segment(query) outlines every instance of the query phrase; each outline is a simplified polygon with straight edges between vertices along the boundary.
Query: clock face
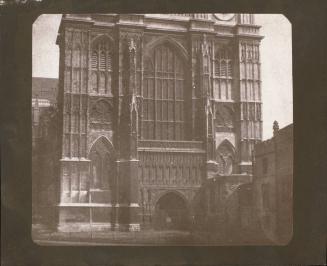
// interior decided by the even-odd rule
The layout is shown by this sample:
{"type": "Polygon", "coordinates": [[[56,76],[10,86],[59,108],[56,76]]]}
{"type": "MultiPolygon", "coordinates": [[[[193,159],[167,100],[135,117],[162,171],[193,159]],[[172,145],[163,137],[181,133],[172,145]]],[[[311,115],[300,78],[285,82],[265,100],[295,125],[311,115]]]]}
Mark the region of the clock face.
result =
{"type": "Polygon", "coordinates": [[[214,14],[215,18],[219,20],[226,21],[231,20],[234,16],[236,14],[232,14],[222,13],[220,14],[214,14]]]}

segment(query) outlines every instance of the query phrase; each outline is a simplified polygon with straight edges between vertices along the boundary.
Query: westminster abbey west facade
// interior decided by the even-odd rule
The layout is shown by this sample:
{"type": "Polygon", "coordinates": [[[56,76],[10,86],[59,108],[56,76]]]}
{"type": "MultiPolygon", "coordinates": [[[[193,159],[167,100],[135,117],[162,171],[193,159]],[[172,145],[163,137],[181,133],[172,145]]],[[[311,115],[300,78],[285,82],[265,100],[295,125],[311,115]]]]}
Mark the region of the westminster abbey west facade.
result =
{"type": "Polygon", "coordinates": [[[62,231],[89,230],[123,230],[136,231],[149,228],[160,229],[188,229],[206,216],[207,194],[204,186],[212,177],[221,177],[225,182],[219,200],[222,206],[226,197],[238,186],[250,180],[252,171],[251,154],[254,144],[262,139],[260,61],[259,48],[261,37],[253,15],[249,14],[100,14],[84,15],[63,15],[57,41],[60,48],[60,63],[58,109],[62,123],[59,128],[60,140],[60,180],[58,202],[58,229],[62,231]]]}

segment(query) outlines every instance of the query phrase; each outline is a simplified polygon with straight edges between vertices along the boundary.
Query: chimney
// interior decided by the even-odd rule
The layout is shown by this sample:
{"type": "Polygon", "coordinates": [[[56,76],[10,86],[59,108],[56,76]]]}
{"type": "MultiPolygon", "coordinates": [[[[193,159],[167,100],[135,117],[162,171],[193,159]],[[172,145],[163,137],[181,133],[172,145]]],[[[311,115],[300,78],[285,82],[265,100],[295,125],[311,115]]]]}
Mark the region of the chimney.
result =
{"type": "Polygon", "coordinates": [[[33,113],[33,121],[35,125],[38,125],[39,123],[40,109],[39,107],[38,94],[36,94],[35,102],[33,113]]]}
{"type": "Polygon", "coordinates": [[[273,123],[273,135],[275,136],[277,133],[279,129],[279,125],[277,121],[275,120],[273,123]]]}

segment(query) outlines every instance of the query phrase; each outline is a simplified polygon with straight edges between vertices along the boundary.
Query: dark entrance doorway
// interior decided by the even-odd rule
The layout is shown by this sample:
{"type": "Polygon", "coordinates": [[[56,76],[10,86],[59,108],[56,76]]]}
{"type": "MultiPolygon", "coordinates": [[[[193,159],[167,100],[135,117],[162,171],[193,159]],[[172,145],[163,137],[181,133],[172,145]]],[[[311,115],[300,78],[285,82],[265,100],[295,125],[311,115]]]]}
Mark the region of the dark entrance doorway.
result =
{"type": "Polygon", "coordinates": [[[186,203],[184,199],[175,193],[171,192],[161,197],[158,201],[156,205],[155,228],[159,230],[187,230],[189,226],[189,215],[186,203]]]}

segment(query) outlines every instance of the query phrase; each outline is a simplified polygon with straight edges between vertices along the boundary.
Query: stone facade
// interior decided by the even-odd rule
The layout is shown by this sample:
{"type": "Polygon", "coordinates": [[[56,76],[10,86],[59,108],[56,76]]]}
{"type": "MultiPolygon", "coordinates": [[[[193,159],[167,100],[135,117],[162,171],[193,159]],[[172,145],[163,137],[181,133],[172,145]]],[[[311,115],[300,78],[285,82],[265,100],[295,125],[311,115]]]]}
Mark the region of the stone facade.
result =
{"type": "Polygon", "coordinates": [[[279,130],[277,122],[274,122],[274,136],[270,139],[256,145],[254,152],[255,154],[253,191],[254,205],[260,219],[260,225],[267,237],[276,243],[281,244],[286,244],[291,240],[293,229],[293,152],[293,124],[285,127],[279,130]]]}
{"type": "Polygon", "coordinates": [[[58,104],[60,156],[56,159],[60,164],[58,174],[59,186],[57,208],[58,212],[57,227],[62,231],[110,229],[115,230],[139,230],[145,228],[186,228],[200,208],[198,203],[203,196],[201,188],[207,180],[217,176],[224,176],[227,189],[248,182],[252,169],[252,148],[262,137],[260,59],[259,47],[260,43],[259,26],[254,24],[254,16],[247,14],[232,15],[227,19],[223,14],[173,14],[169,15],[147,14],[95,14],[91,15],[63,15],[57,41],[60,49],[60,59],[58,104]]]}
{"type": "Polygon", "coordinates": [[[201,188],[202,196],[198,209],[199,209],[197,223],[201,225],[219,238],[226,240],[236,240],[242,243],[263,244],[276,244],[280,245],[287,244],[290,240],[292,236],[293,217],[292,213],[293,189],[293,124],[279,130],[277,121],[274,124],[274,136],[270,139],[264,141],[255,145],[253,153],[253,175],[236,175],[234,174],[229,176],[217,175],[205,182],[201,188]]]}

